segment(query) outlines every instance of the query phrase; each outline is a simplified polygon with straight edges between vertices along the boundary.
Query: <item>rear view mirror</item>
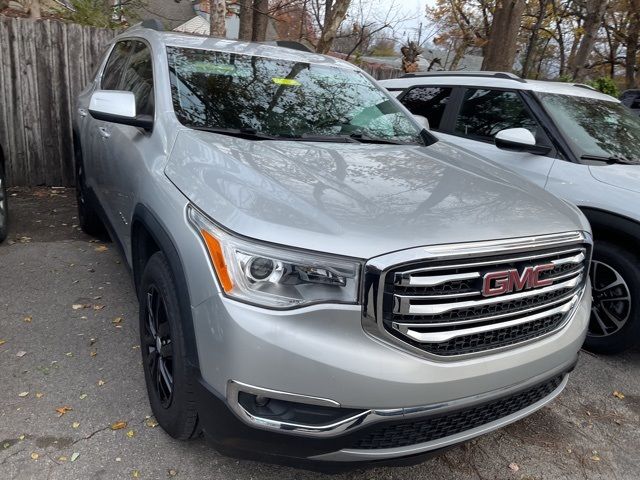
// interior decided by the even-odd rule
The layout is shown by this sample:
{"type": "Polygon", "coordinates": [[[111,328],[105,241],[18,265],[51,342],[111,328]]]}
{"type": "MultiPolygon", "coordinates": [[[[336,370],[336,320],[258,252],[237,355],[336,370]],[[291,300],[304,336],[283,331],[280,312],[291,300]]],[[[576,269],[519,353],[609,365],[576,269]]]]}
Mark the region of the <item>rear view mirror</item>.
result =
{"type": "Polygon", "coordinates": [[[89,108],[89,112],[93,118],[108,122],[143,128],[147,130],[151,130],[153,126],[153,118],[149,115],[136,115],[136,105],[134,93],[127,91],[103,90],[97,90],[91,96],[89,108]]]}
{"type": "Polygon", "coordinates": [[[541,155],[547,154],[551,149],[550,147],[537,145],[535,137],[528,129],[522,128],[511,128],[500,131],[495,135],[494,140],[496,147],[505,150],[517,152],[524,152],[541,155]]]}

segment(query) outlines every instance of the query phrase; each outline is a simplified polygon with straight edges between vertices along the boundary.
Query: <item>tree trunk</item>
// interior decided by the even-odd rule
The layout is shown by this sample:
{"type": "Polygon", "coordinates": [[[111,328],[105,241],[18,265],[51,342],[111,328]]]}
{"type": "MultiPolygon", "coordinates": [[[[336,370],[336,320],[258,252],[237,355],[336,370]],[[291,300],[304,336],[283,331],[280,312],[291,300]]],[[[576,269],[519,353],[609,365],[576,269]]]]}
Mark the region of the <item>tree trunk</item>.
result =
{"type": "Polygon", "coordinates": [[[31,0],[30,5],[29,11],[29,15],[31,19],[40,19],[41,15],[40,0],[31,0]]]}
{"type": "Polygon", "coordinates": [[[583,27],[583,34],[580,42],[570,67],[570,73],[574,81],[583,81],[588,73],[586,66],[588,58],[594,47],[598,31],[602,25],[602,21],[606,6],[606,0],[587,0],[587,8],[586,15],[583,27]]]}
{"type": "Polygon", "coordinates": [[[8,7],[9,1],[10,0],[0,0],[0,11],[1,11],[8,7]]]}
{"type": "Polygon", "coordinates": [[[538,41],[540,29],[544,20],[546,12],[547,0],[539,0],[539,11],[535,23],[532,28],[530,37],[528,42],[522,69],[521,75],[523,78],[527,78],[533,64],[534,49],[536,48],[538,41]]]}
{"type": "Polygon", "coordinates": [[[637,60],[639,51],[640,23],[640,0],[631,0],[630,2],[633,12],[630,19],[630,23],[626,44],[625,71],[625,87],[628,89],[635,88],[640,85],[640,70],[636,76],[637,60]]]}
{"type": "Polygon", "coordinates": [[[351,0],[327,0],[325,8],[324,25],[320,37],[316,46],[316,52],[325,54],[329,52],[335,38],[337,31],[344,20],[351,0]]]}
{"type": "Polygon", "coordinates": [[[482,70],[505,71],[509,72],[512,71],[517,51],[517,45],[518,35],[521,25],[521,21],[525,7],[525,0],[503,0],[498,2],[491,28],[491,33],[482,65],[482,70]]]}
{"type": "Polygon", "coordinates": [[[239,0],[240,9],[239,26],[239,40],[250,41],[252,40],[253,32],[253,15],[254,9],[253,0],[239,0]]]}
{"type": "Polygon", "coordinates": [[[210,36],[222,38],[226,38],[226,26],[225,22],[226,16],[226,0],[210,0],[210,36]]]}
{"type": "Polygon", "coordinates": [[[268,0],[254,0],[253,28],[252,37],[252,41],[263,42],[266,40],[266,35],[268,23],[268,8],[269,10],[268,0]]]}

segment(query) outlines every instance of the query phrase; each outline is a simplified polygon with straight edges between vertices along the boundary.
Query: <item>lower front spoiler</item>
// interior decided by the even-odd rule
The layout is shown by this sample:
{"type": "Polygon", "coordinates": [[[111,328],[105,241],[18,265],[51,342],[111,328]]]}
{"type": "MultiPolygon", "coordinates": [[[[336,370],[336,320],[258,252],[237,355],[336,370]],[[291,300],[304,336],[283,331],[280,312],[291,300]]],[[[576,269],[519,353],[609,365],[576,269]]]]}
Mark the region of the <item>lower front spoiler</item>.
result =
{"type": "Polygon", "coordinates": [[[554,378],[560,379],[542,396],[520,409],[509,408],[509,400],[518,395],[527,395],[531,387],[521,387],[518,393],[499,396],[468,408],[463,408],[436,413],[428,412],[417,415],[406,416],[402,419],[383,420],[348,430],[337,436],[304,436],[258,428],[243,421],[232,411],[225,400],[201,381],[198,390],[198,406],[200,422],[206,436],[220,452],[227,455],[314,470],[335,472],[380,465],[408,465],[418,463],[453,446],[521,419],[552,401],[564,388],[568,379],[568,372],[574,368],[574,362],[560,370],[549,373],[547,378],[538,381],[547,382],[554,378]],[[468,423],[468,418],[477,415],[477,408],[494,409],[496,419],[479,424],[468,423]],[[454,433],[431,436],[429,441],[415,441],[441,424],[445,424],[454,433]],[[394,446],[395,435],[404,436],[394,446]]]}

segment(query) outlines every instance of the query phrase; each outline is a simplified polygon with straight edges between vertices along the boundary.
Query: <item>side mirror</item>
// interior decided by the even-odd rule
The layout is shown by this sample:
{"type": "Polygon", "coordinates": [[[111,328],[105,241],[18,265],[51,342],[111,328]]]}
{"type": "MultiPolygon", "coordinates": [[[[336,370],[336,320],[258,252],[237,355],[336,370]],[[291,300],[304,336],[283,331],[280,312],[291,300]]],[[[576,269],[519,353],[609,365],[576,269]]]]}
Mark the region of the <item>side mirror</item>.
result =
{"type": "Polygon", "coordinates": [[[419,124],[425,128],[427,130],[429,130],[430,129],[429,122],[427,118],[421,115],[415,115],[414,113],[413,117],[417,120],[419,124]]]}
{"type": "Polygon", "coordinates": [[[546,155],[551,149],[552,147],[536,145],[536,140],[533,134],[528,130],[524,128],[511,128],[500,131],[495,135],[494,140],[496,147],[505,150],[517,152],[525,152],[540,155],[546,155]]]}
{"type": "Polygon", "coordinates": [[[127,91],[97,90],[91,96],[89,108],[89,112],[94,119],[142,128],[146,130],[151,130],[153,126],[153,117],[150,115],[136,115],[136,105],[134,93],[127,91]]]}

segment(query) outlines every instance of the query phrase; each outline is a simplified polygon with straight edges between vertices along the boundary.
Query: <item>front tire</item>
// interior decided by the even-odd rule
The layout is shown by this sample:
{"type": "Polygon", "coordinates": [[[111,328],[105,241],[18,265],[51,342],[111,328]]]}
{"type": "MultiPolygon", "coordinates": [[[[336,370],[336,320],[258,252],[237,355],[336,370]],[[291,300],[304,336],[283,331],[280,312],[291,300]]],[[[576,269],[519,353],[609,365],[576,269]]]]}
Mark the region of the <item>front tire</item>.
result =
{"type": "Polygon", "coordinates": [[[592,311],[588,334],[585,343],[585,348],[593,352],[605,354],[613,354],[621,352],[637,343],[640,339],[640,262],[638,256],[621,246],[603,241],[595,242],[590,274],[592,286],[593,300],[592,311]]]}
{"type": "Polygon", "coordinates": [[[177,294],[170,267],[163,252],[155,252],[147,262],[142,277],[139,292],[139,324],[143,365],[150,406],[157,421],[168,434],[177,439],[186,440],[199,435],[198,418],[195,399],[195,380],[188,367],[187,354],[177,294]]]}

